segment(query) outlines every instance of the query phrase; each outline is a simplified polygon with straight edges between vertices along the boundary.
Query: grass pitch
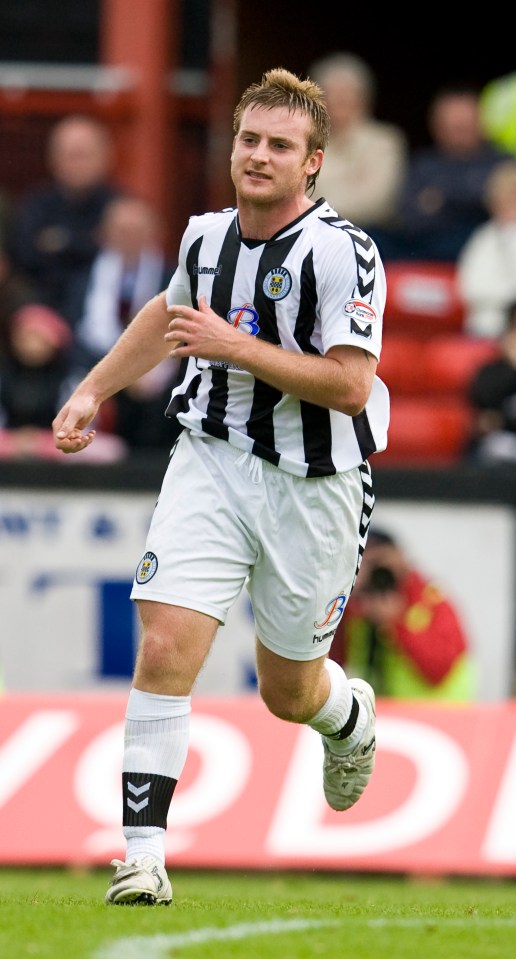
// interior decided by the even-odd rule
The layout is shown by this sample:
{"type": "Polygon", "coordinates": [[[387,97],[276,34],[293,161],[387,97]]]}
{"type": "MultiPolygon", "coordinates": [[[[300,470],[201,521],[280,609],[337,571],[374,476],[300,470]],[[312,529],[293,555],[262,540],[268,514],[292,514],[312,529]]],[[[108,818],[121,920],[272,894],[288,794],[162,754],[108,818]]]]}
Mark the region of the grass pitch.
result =
{"type": "Polygon", "coordinates": [[[356,959],[433,959],[442,955],[449,959],[513,959],[516,954],[516,882],[507,880],[432,880],[340,874],[173,873],[174,900],[171,906],[105,906],[102,899],[112,872],[45,869],[0,869],[0,956],[7,959],[179,959],[312,959],[351,955],[356,959]]]}

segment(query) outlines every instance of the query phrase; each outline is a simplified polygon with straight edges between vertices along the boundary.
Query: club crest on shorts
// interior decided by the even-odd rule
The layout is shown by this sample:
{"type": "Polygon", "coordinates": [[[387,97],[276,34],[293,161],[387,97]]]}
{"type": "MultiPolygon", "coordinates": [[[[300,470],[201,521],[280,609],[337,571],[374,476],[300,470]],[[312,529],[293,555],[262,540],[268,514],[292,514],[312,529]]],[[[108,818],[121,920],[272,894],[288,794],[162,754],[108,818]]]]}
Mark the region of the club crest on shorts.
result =
{"type": "Polygon", "coordinates": [[[290,291],[292,284],[292,279],[288,270],[282,266],[269,271],[265,277],[263,284],[263,291],[267,297],[273,300],[280,300],[286,297],[290,291]]]}
{"type": "Polygon", "coordinates": [[[152,552],[148,550],[144,555],[137,567],[135,578],[138,584],[142,585],[150,581],[155,574],[158,568],[158,560],[156,555],[152,552]]]}

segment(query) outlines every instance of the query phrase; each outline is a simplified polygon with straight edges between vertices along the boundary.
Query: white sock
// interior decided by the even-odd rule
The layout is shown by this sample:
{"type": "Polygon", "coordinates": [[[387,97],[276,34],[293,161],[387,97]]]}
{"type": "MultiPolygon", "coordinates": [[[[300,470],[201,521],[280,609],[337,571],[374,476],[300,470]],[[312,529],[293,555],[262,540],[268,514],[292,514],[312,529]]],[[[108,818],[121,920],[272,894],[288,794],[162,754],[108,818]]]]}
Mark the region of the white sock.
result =
{"type": "Polygon", "coordinates": [[[312,719],[308,725],[323,736],[331,752],[337,755],[346,755],[353,751],[361,740],[367,722],[367,718],[364,708],[358,700],[354,698],[351,686],[344,670],[334,660],[326,659],[324,664],[330,678],[330,691],[327,701],[312,719]],[[350,717],[354,701],[359,706],[355,727],[345,739],[332,738],[343,729],[350,717]]]}
{"type": "Polygon", "coordinates": [[[151,855],[163,865],[165,864],[164,838],[165,830],[159,829],[147,836],[135,836],[126,840],[126,854],[125,861],[128,863],[136,858],[141,858],[145,856],[151,855]]]}
{"type": "MultiPolygon", "coordinates": [[[[188,748],[191,696],[182,697],[168,696],[144,692],[134,688],[130,691],[126,714],[123,766],[123,772],[150,773],[178,780],[185,764],[188,748]]],[[[147,855],[152,855],[163,863],[165,859],[164,843],[165,829],[155,826],[124,826],[123,833],[127,843],[126,861],[147,855]]]]}

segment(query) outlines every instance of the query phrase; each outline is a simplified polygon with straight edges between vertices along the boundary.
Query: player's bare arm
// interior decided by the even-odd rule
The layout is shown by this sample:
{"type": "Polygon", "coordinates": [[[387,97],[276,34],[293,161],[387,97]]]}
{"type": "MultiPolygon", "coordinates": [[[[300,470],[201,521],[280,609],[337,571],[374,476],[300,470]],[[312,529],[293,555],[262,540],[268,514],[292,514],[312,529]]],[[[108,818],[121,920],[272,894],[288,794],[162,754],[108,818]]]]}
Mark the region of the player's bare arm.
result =
{"type": "Polygon", "coordinates": [[[290,352],[260,339],[243,334],[218,315],[201,299],[199,310],[179,305],[169,306],[170,321],[165,339],[170,344],[178,343],[170,351],[169,355],[177,358],[193,355],[203,359],[224,361],[234,363],[275,388],[309,402],[353,416],[361,412],[369,397],[377,364],[373,355],[363,349],[352,346],[332,347],[324,357],[290,352]]]}
{"type": "Polygon", "coordinates": [[[111,350],[86,376],[56,416],[52,425],[56,447],[66,453],[78,452],[91,444],[95,435],[95,429],[84,432],[93,420],[104,401],[137,380],[169,355],[170,347],[164,341],[163,336],[169,318],[166,307],[165,293],[161,293],[148,302],[135,317],[111,350]]]}

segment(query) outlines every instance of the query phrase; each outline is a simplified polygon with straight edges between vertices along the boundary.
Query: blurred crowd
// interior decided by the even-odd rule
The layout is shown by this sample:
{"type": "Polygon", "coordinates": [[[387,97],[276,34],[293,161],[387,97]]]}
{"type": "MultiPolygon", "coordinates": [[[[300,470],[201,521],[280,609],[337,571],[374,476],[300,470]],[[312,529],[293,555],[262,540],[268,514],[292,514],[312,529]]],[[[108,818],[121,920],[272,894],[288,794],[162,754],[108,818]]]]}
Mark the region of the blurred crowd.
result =
{"type": "MultiPolygon", "coordinates": [[[[327,198],[340,215],[366,230],[377,244],[387,269],[387,308],[383,339],[385,352],[404,351],[396,363],[379,364],[379,376],[385,372],[392,399],[391,445],[400,450],[395,433],[407,419],[407,455],[417,429],[435,444],[436,461],[448,442],[447,456],[489,464],[516,461],[516,350],[514,346],[516,317],[516,74],[493,79],[483,88],[457,84],[436,89],[426,109],[428,145],[411,149],[407,132],[376,117],[377,79],[369,64],[352,52],[335,52],[313,63],[308,71],[324,89],[332,123],[331,138],[314,196],[327,198]],[[429,343],[453,353],[447,369],[435,367],[434,374],[448,373],[456,355],[455,395],[445,395],[452,378],[445,375],[438,403],[434,402],[440,387],[422,374],[429,343]],[[429,298],[432,322],[425,326],[425,309],[411,311],[397,299],[391,277],[398,285],[405,272],[407,301],[429,298]],[[448,436],[439,442],[437,422],[445,432],[444,406],[456,414],[459,434],[451,444],[448,436]],[[398,306],[406,313],[403,337],[393,336],[391,320],[398,306]],[[454,337],[448,336],[447,316],[455,315],[454,337]],[[414,368],[410,390],[403,361],[414,368]],[[443,319],[441,337],[435,318],[443,319]]],[[[429,444],[426,462],[432,462],[432,449],[429,444]]]]}
{"type": "MultiPolygon", "coordinates": [[[[332,123],[331,138],[313,198],[325,197],[340,215],[367,231],[376,242],[386,266],[424,264],[451,269],[463,310],[462,339],[490,342],[494,355],[479,361],[463,391],[473,417],[460,454],[465,460],[516,460],[516,351],[514,347],[516,306],[516,85],[514,78],[495,78],[483,89],[457,85],[435,90],[426,112],[429,145],[411,149],[408,132],[376,116],[377,79],[369,64],[352,52],[339,51],[313,62],[306,71],[324,88],[332,123]]],[[[113,141],[109,129],[92,117],[69,115],[57,122],[49,134],[46,156],[48,178],[15,200],[0,189],[0,457],[64,457],[52,448],[51,422],[64,397],[87,370],[103,356],[146,300],[165,288],[176,264],[166,249],[164,213],[151,207],[143,198],[127,194],[116,182],[113,141]]],[[[170,428],[163,411],[179,370],[170,360],[104,406],[95,442],[85,456],[110,461],[140,450],[168,450],[170,428]]],[[[386,323],[383,340],[388,344],[390,327],[386,323]]],[[[396,381],[387,384],[396,395],[396,381]]]]}
{"type": "MultiPolygon", "coordinates": [[[[110,348],[136,313],[150,298],[166,288],[175,266],[166,250],[164,216],[143,199],[123,192],[114,180],[114,151],[109,129],[92,117],[71,115],[57,122],[49,137],[46,157],[49,180],[35,186],[15,203],[3,194],[0,218],[0,458],[29,457],[67,459],[55,449],[51,431],[52,419],[74,385],[110,348]]],[[[179,368],[171,359],[108,402],[96,424],[96,442],[85,458],[106,461],[118,460],[137,450],[168,450],[168,425],[164,411],[179,368]]]]}

